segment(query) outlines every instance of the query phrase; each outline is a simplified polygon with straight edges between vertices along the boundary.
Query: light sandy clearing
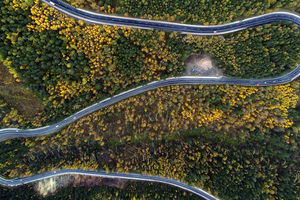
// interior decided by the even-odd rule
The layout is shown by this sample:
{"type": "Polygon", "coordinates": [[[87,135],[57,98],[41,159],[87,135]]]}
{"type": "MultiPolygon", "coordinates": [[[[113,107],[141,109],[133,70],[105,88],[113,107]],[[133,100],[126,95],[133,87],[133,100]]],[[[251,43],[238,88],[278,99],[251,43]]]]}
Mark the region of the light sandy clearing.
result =
{"type": "Polygon", "coordinates": [[[218,77],[223,75],[221,71],[218,69],[216,67],[210,55],[206,53],[205,53],[201,55],[195,54],[193,54],[186,59],[185,62],[186,74],[184,75],[203,76],[214,76],[218,77]]]}

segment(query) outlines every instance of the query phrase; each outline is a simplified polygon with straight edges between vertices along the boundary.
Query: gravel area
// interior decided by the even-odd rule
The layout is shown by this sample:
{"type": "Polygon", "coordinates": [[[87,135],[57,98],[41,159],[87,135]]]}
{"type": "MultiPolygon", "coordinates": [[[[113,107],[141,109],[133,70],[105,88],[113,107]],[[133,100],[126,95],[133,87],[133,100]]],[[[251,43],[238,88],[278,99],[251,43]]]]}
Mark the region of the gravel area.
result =
{"type": "Polygon", "coordinates": [[[221,71],[216,67],[210,55],[206,53],[202,54],[203,55],[194,54],[188,57],[185,61],[185,65],[186,71],[185,75],[200,76],[212,76],[219,77],[223,75],[221,71]]]}

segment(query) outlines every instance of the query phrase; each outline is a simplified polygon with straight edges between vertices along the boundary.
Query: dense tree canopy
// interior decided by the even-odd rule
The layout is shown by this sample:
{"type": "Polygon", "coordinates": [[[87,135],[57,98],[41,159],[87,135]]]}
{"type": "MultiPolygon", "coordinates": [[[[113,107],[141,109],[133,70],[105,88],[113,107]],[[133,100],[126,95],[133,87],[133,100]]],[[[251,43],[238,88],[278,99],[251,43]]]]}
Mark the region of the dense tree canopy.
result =
{"type": "Polygon", "coordinates": [[[163,19],[181,21],[191,23],[210,24],[214,24],[228,22],[253,15],[261,14],[268,10],[273,10],[277,8],[291,7],[296,5],[296,1],[290,0],[264,1],[266,0],[253,0],[249,1],[239,0],[232,1],[224,0],[163,0],[144,0],[140,1],[130,0],[119,0],[116,9],[117,13],[125,14],[136,17],[143,17],[157,19],[163,19]]]}
{"type": "Polygon", "coordinates": [[[24,139],[0,143],[1,154],[0,159],[2,164],[0,170],[1,174],[9,177],[26,176],[44,171],[62,168],[100,169],[115,171],[143,173],[174,178],[206,190],[222,199],[265,199],[269,198],[278,199],[294,199],[300,194],[295,181],[297,176],[297,166],[299,162],[297,155],[297,144],[299,144],[299,138],[291,133],[288,139],[280,133],[268,132],[273,137],[265,137],[258,130],[245,139],[235,138],[224,135],[224,133],[210,132],[203,130],[190,131],[173,133],[161,140],[149,140],[145,136],[142,140],[124,143],[112,143],[107,141],[103,144],[90,140],[82,141],[76,145],[63,145],[54,148],[45,140],[37,145],[33,145],[30,141],[24,139]]]}
{"type": "MultiPolygon", "coordinates": [[[[161,88],[125,100],[87,116],[70,125],[58,133],[48,136],[37,138],[16,139],[0,143],[0,175],[7,177],[26,176],[44,171],[63,168],[102,169],[114,171],[146,173],[174,178],[207,190],[223,199],[294,199],[299,196],[299,189],[296,184],[299,161],[296,151],[299,144],[299,113],[296,107],[299,91],[299,80],[290,84],[266,87],[216,86],[207,85],[191,86],[176,86],[161,88]]],[[[201,37],[170,32],[92,25],[68,17],[38,0],[22,0],[16,1],[2,0],[0,4],[0,60],[18,82],[35,93],[44,104],[43,111],[30,120],[0,97],[0,127],[38,127],[61,119],[99,100],[151,81],[184,74],[184,60],[192,53],[209,53],[225,75],[244,78],[256,78],[277,76],[290,70],[300,63],[300,40],[298,27],[284,22],[269,24],[221,36],[201,37]]],[[[177,20],[191,23],[212,24],[228,22],[240,18],[269,11],[276,8],[294,6],[294,1],[287,0],[273,1],[205,1],[163,1],[159,0],[143,1],[122,0],[118,1],[87,1],[67,0],[74,5],[83,7],[96,8],[101,11],[158,19],[177,20]]],[[[133,198],[135,194],[106,188],[99,192],[88,194],[97,197],[118,198],[112,195],[118,194],[133,198]]],[[[155,190],[158,194],[157,198],[168,198],[165,193],[155,190]]],[[[154,194],[152,189],[149,193],[138,194],[140,198],[154,194]]],[[[61,198],[73,188],[69,188],[61,193],[61,198]]],[[[12,190],[0,189],[6,194],[12,190]]],[[[185,195],[179,192],[175,195],[185,195]]]]}
{"type": "Polygon", "coordinates": [[[102,199],[109,200],[115,200],[134,199],[139,200],[150,199],[163,200],[167,199],[192,200],[201,200],[201,198],[193,194],[174,187],[169,186],[157,183],[139,182],[130,182],[126,184],[125,188],[121,189],[107,186],[99,186],[89,187],[85,186],[75,187],[69,186],[65,188],[61,188],[53,194],[50,194],[45,197],[40,195],[34,190],[34,186],[22,186],[15,189],[5,188],[0,186],[0,198],[10,200],[29,200],[33,199],[56,200],[81,200],[85,199],[92,200],[98,200],[102,199]]]}
{"type": "Polygon", "coordinates": [[[147,82],[173,76],[181,76],[184,72],[184,60],[192,53],[208,52],[213,56],[219,68],[223,70],[225,75],[246,78],[277,76],[293,68],[299,63],[300,41],[299,32],[296,27],[290,24],[280,23],[249,29],[219,37],[207,37],[187,36],[172,32],[153,31],[103,26],[89,25],[66,16],[38,1],[23,1],[18,2],[14,1],[1,1],[0,57],[3,62],[23,85],[31,89],[44,102],[45,108],[41,118],[37,124],[44,124],[59,120],[92,103],[103,98],[147,82]]]}
{"type": "Polygon", "coordinates": [[[118,66],[118,69],[129,78],[133,77],[143,70],[144,59],[142,58],[143,52],[139,49],[141,49],[141,47],[133,44],[129,41],[128,41],[126,37],[121,33],[120,37],[117,41],[115,46],[116,50],[117,60],[116,62],[118,66]]]}

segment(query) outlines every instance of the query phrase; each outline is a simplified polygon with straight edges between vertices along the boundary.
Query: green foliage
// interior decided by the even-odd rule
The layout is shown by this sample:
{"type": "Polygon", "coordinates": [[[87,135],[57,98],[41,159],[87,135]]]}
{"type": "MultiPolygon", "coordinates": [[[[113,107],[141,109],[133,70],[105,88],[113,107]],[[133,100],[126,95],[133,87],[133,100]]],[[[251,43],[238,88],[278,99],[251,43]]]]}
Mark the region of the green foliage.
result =
{"type": "MultiPolygon", "coordinates": [[[[44,112],[38,124],[47,124],[61,119],[88,105],[106,97],[153,80],[182,75],[185,71],[183,60],[193,52],[208,52],[213,55],[219,67],[223,69],[225,75],[246,78],[257,78],[269,76],[276,76],[295,67],[299,60],[299,31],[293,26],[289,24],[276,24],[263,26],[263,29],[256,28],[226,35],[224,41],[215,37],[202,37],[202,43],[197,40],[190,42],[185,35],[158,31],[118,29],[118,32],[93,27],[93,31],[87,32],[90,34],[88,42],[82,42],[87,40],[87,35],[80,31],[87,28],[92,29],[91,26],[74,26],[71,31],[72,35],[77,35],[73,42],[60,33],[65,31],[53,28],[53,30],[33,31],[27,28],[28,24],[34,24],[30,17],[30,9],[20,9],[16,10],[7,2],[1,1],[0,24],[0,57],[8,67],[15,71],[25,87],[31,88],[45,105],[44,112]],[[103,44],[99,45],[99,39],[103,44]]],[[[49,20],[58,20],[56,16],[49,16],[49,20]]],[[[160,3],[162,5],[169,5],[168,1],[160,3]]],[[[24,1],[27,5],[32,5],[30,1],[24,1]]],[[[233,2],[227,2],[229,7],[233,2]]],[[[46,15],[39,18],[41,19],[48,16],[46,15]]]]}
{"type": "Polygon", "coordinates": [[[178,176],[183,181],[206,190],[210,190],[214,194],[218,194],[219,199],[264,199],[268,198],[281,199],[294,199],[299,195],[299,191],[295,182],[297,167],[299,160],[296,147],[300,140],[295,135],[290,138],[296,142],[292,144],[287,144],[281,133],[270,132],[271,137],[267,137],[262,135],[258,132],[251,133],[246,139],[239,139],[226,136],[222,133],[213,133],[200,130],[194,130],[178,134],[170,141],[167,137],[161,141],[144,142],[127,144],[120,144],[116,146],[107,145],[101,146],[93,142],[84,142],[76,146],[71,146],[51,149],[37,150],[17,148],[20,144],[24,144],[24,140],[14,140],[10,145],[2,143],[0,144],[1,154],[0,160],[3,164],[1,170],[1,174],[7,176],[9,171],[15,171],[16,168],[18,177],[28,170],[33,173],[37,173],[40,169],[44,171],[61,167],[61,161],[73,168],[78,168],[78,158],[83,163],[93,162],[98,164],[100,170],[107,167],[112,171],[122,168],[134,172],[165,176],[178,176]],[[30,152],[27,156],[24,152],[30,152]],[[19,149],[15,154],[15,149],[19,149]],[[5,163],[11,163],[9,166],[5,163]]]}
{"type": "Polygon", "coordinates": [[[118,66],[118,70],[119,70],[129,78],[132,78],[143,70],[144,60],[142,56],[143,54],[141,50],[140,49],[141,47],[133,44],[129,41],[127,39],[122,32],[123,31],[119,31],[120,33],[120,37],[117,41],[116,46],[115,44],[116,54],[117,58],[116,63],[118,66]]]}
{"type": "Polygon", "coordinates": [[[270,9],[274,9],[280,7],[290,7],[295,5],[295,1],[291,0],[266,1],[258,0],[245,1],[243,0],[230,1],[226,0],[184,0],[186,1],[178,0],[145,0],[141,1],[131,0],[119,0],[119,4],[116,11],[122,14],[128,13],[131,16],[137,17],[144,16],[162,19],[182,21],[190,23],[214,23],[212,24],[230,22],[235,19],[249,17],[247,16],[260,14],[270,9]]]}
{"type": "MultiPolygon", "coordinates": [[[[14,45],[14,48],[9,51],[10,54],[15,56],[6,58],[12,61],[11,65],[18,73],[24,84],[29,87],[42,99],[48,99],[45,109],[49,116],[47,118],[52,117],[56,119],[66,115],[65,114],[74,106],[74,100],[60,105],[60,109],[57,109],[56,101],[61,102],[64,97],[51,98],[52,95],[49,94],[49,87],[57,85],[58,81],[65,81],[71,84],[74,82],[81,82],[82,78],[86,77],[88,73],[85,69],[87,62],[84,56],[76,51],[69,52],[66,49],[66,44],[59,36],[56,31],[44,31],[40,33],[33,33],[27,32],[23,34],[24,37],[18,39],[18,41],[27,41],[25,42],[19,42],[14,45]],[[64,53],[70,53],[70,58],[67,60],[61,55],[64,53]]],[[[87,100],[84,94],[81,95],[82,100],[78,100],[77,103],[87,100]]]]}
{"type": "Polygon", "coordinates": [[[23,34],[23,37],[18,38],[19,42],[15,44],[13,49],[8,53],[15,56],[10,58],[12,62],[11,66],[17,70],[24,83],[38,93],[40,93],[42,97],[49,95],[46,91],[46,87],[49,85],[55,85],[58,80],[80,81],[82,76],[83,77],[87,75],[83,68],[87,65],[85,58],[80,54],[74,51],[68,61],[60,55],[67,52],[65,42],[59,38],[59,36],[56,32],[50,31],[44,31],[40,33],[31,33],[27,32],[23,34]],[[72,67],[71,71],[67,71],[67,70],[72,67]]]}
{"type": "Polygon", "coordinates": [[[35,186],[29,185],[22,186],[15,188],[10,188],[0,187],[0,198],[10,200],[38,199],[51,200],[84,200],[82,199],[91,200],[101,200],[99,199],[113,200],[136,199],[136,200],[151,199],[159,200],[172,199],[180,199],[184,200],[188,199],[193,200],[200,200],[203,199],[193,194],[174,187],[158,183],[138,182],[133,182],[129,181],[123,189],[119,189],[114,187],[107,186],[103,186],[85,187],[84,186],[76,187],[69,186],[65,188],[61,188],[53,194],[49,194],[48,196],[44,197],[40,196],[33,188],[35,186]]]}
{"type": "Polygon", "coordinates": [[[31,7],[34,3],[34,0],[25,0],[23,4],[22,3],[22,7],[27,8],[31,7]]]}
{"type": "Polygon", "coordinates": [[[75,188],[70,187],[58,192],[55,196],[46,198],[47,199],[89,199],[93,200],[100,199],[115,199],[113,200],[134,199],[138,200],[147,199],[155,199],[159,200],[170,199],[202,199],[197,196],[174,187],[161,184],[157,183],[137,182],[129,182],[124,189],[119,189],[112,187],[104,186],[92,188],[87,189],[83,187],[75,188]]]}
{"type": "Polygon", "coordinates": [[[39,199],[37,194],[35,193],[34,188],[30,185],[22,186],[14,188],[11,188],[3,187],[1,184],[0,189],[0,197],[1,199],[10,200],[22,200],[26,199],[27,200],[34,200],[39,199]]]}
{"type": "Polygon", "coordinates": [[[19,9],[18,11],[14,10],[5,4],[4,1],[0,1],[0,50],[1,60],[4,60],[4,57],[5,59],[8,53],[9,55],[8,51],[13,47],[11,41],[7,39],[7,33],[21,33],[26,32],[27,28],[27,24],[31,22],[31,19],[27,17],[30,13],[27,9],[27,11],[19,9]]]}
{"type": "Polygon", "coordinates": [[[98,3],[99,6],[104,6],[105,9],[107,9],[109,5],[110,6],[113,7],[113,0],[99,0],[98,3]]]}
{"type": "Polygon", "coordinates": [[[294,25],[290,23],[282,22],[277,22],[265,25],[258,27],[248,29],[233,33],[227,34],[221,37],[191,38],[192,43],[195,47],[196,51],[204,50],[213,56],[219,68],[223,71],[226,76],[245,78],[253,78],[276,77],[285,73],[286,73],[296,67],[300,61],[300,32],[297,25],[294,25]]]}
{"type": "MultiPolygon", "coordinates": [[[[225,49],[232,47],[235,57],[238,58],[238,63],[239,67],[237,71],[229,66],[227,62],[221,61],[220,65],[227,69],[225,73],[231,76],[246,78],[258,78],[272,76],[270,77],[275,77],[292,69],[298,65],[300,60],[300,32],[297,26],[288,23],[284,24],[275,23],[271,25],[266,25],[261,28],[253,28],[249,30],[249,38],[242,33],[235,33],[230,36],[230,41],[234,40],[233,44],[225,47],[225,49]]],[[[223,54],[225,57],[226,49],[223,54]]]]}
{"type": "MultiPolygon", "coordinates": [[[[226,75],[247,78],[275,76],[293,68],[299,62],[300,40],[298,28],[286,23],[267,25],[219,37],[188,37],[175,33],[166,33],[157,31],[131,30],[122,29],[117,33],[111,28],[102,29],[90,26],[90,32],[80,32],[88,26],[72,24],[67,40],[56,28],[40,31],[28,31],[27,24],[34,24],[29,16],[32,1],[28,0],[22,6],[28,10],[16,9],[9,6],[9,1],[0,1],[0,57],[11,69],[15,70],[25,86],[29,87],[38,94],[46,106],[42,120],[45,124],[52,121],[56,121],[97,100],[149,81],[182,74],[184,70],[183,61],[192,52],[209,52],[216,60],[226,75]],[[87,38],[84,33],[89,33],[95,40],[87,38]],[[71,94],[76,94],[68,99],[67,93],[72,89],[71,94]],[[63,82],[60,90],[52,89],[63,82]],[[95,76],[90,76],[90,70],[94,70],[95,76]],[[77,93],[82,88],[92,88],[77,93]]],[[[297,166],[299,162],[296,150],[300,140],[293,134],[298,130],[288,130],[284,137],[278,133],[249,133],[247,140],[229,138],[221,134],[195,130],[187,133],[173,133],[171,138],[160,141],[147,140],[147,133],[141,133],[142,137],[131,143],[120,142],[117,137],[103,140],[90,133],[89,137],[76,137],[57,134],[51,138],[37,138],[13,140],[0,143],[0,171],[2,176],[15,177],[63,167],[120,170],[174,177],[216,193],[223,199],[294,199],[300,194],[295,182],[297,166]],[[189,137],[179,137],[181,134],[189,137]]],[[[157,18],[167,18],[195,23],[212,23],[227,22],[282,6],[289,6],[291,1],[287,0],[275,1],[235,1],[162,1],[158,0],[146,1],[121,0],[118,12],[138,16],[151,15],[157,18]]],[[[206,90],[201,93],[203,101],[201,105],[210,109],[230,109],[229,95],[224,92],[217,93],[206,90]]],[[[16,112],[0,101],[0,118],[1,126],[7,126],[23,124],[28,125],[16,112]],[[5,119],[8,113],[13,117],[5,119]]],[[[249,96],[241,103],[232,98],[231,104],[235,107],[229,122],[233,125],[237,120],[233,116],[239,115],[254,104],[253,96],[249,96]]],[[[269,98],[275,88],[270,87],[261,94],[256,102],[266,108],[265,98],[269,98]]],[[[296,123],[296,129],[299,125],[299,112],[291,110],[289,114],[296,123]]],[[[128,123],[128,133],[140,128],[128,123]]],[[[279,107],[274,111],[287,109],[288,107],[279,107]]],[[[54,16],[41,15],[51,20],[54,16]]],[[[252,120],[254,125],[262,118],[252,120]]],[[[89,126],[79,127],[83,129],[91,130],[89,126]]],[[[115,194],[110,188],[110,194],[115,194]]],[[[164,101],[165,105],[172,104],[164,101]]],[[[230,90],[236,89],[228,86],[230,90]]]]}

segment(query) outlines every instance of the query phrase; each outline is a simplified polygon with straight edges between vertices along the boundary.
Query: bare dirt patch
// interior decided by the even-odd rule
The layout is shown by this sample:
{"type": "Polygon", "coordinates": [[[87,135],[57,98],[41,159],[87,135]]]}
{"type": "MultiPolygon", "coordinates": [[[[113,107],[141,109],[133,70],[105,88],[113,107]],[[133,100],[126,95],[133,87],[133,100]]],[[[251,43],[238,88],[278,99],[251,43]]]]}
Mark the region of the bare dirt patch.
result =
{"type": "Polygon", "coordinates": [[[35,189],[40,195],[44,197],[48,195],[52,195],[57,191],[62,188],[71,187],[69,186],[78,187],[85,187],[89,188],[97,186],[106,186],[115,187],[120,189],[124,189],[126,185],[127,181],[128,180],[120,179],[113,179],[97,177],[92,176],[76,175],[61,175],[63,176],[59,176],[46,179],[40,181],[35,184],[35,189]]]}
{"type": "Polygon", "coordinates": [[[186,59],[185,62],[186,74],[184,75],[201,76],[210,76],[219,77],[223,75],[223,73],[218,69],[217,68],[212,58],[209,54],[205,53],[201,55],[195,54],[193,54],[186,59]]]}
{"type": "Polygon", "coordinates": [[[0,62],[0,98],[1,98],[10,106],[16,109],[22,114],[27,117],[33,117],[42,111],[43,111],[44,107],[42,103],[30,90],[26,89],[19,83],[14,79],[13,75],[9,73],[8,69],[0,62]]]}

